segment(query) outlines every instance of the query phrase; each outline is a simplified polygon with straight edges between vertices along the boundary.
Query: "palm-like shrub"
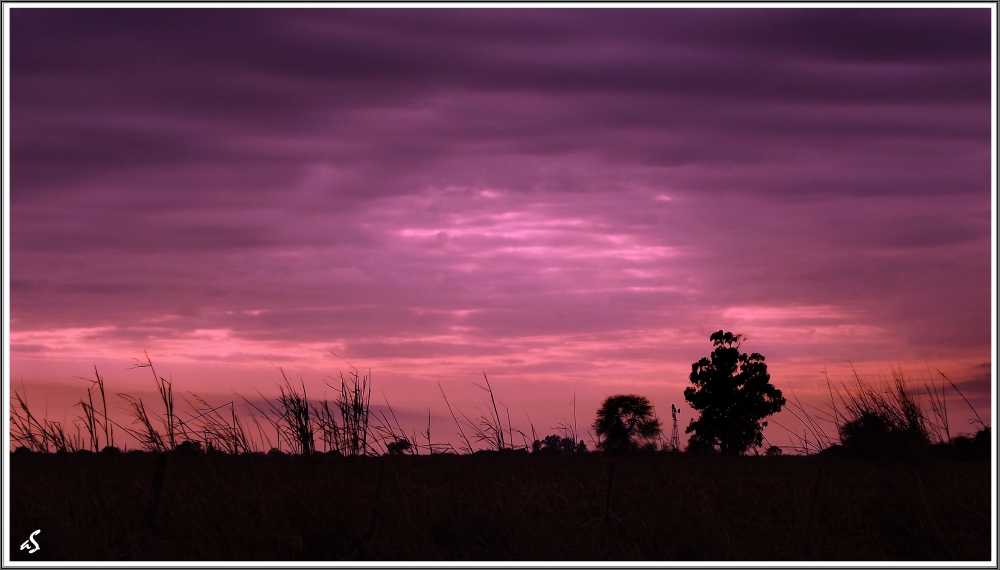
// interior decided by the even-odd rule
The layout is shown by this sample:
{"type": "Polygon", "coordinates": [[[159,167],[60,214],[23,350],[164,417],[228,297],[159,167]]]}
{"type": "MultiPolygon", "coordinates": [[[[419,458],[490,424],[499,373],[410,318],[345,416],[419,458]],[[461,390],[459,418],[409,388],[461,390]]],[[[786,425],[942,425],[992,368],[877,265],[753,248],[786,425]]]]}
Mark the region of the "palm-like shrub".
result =
{"type": "Polygon", "coordinates": [[[637,450],[642,443],[651,443],[660,433],[661,426],[659,420],[654,416],[652,406],[647,398],[632,394],[611,396],[606,399],[599,410],[593,427],[600,438],[598,445],[600,449],[611,453],[622,454],[637,450]]]}

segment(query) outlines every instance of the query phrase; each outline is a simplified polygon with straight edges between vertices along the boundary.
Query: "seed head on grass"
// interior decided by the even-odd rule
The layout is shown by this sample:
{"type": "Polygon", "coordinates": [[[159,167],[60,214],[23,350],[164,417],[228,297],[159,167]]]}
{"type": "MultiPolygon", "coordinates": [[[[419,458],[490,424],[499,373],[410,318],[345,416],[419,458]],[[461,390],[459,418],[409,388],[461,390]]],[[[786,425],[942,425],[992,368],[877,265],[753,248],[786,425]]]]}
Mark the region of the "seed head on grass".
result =
{"type": "Polygon", "coordinates": [[[131,368],[149,368],[154,378],[154,383],[164,407],[164,415],[162,422],[165,429],[165,435],[160,437],[152,427],[149,416],[145,413],[140,399],[137,406],[134,399],[129,396],[118,394],[130,402],[137,420],[143,427],[145,436],[148,444],[156,443],[158,449],[174,449],[176,445],[177,428],[178,424],[174,409],[174,401],[172,391],[172,382],[156,374],[149,355],[144,351],[145,362],[135,359],[136,364],[131,368]],[[156,433],[156,437],[151,436],[156,433]]]}

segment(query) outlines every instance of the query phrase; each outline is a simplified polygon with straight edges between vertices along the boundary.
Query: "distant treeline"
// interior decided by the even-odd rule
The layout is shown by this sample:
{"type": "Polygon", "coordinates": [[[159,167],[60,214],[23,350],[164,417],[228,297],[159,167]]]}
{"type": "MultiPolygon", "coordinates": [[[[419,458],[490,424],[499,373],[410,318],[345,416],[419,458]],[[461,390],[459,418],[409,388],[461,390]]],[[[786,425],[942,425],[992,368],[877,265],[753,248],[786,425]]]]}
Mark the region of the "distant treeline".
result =
{"type": "Polygon", "coordinates": [[[148,353],[135,367],[151,370],[162,413],[153,413],[143,400],[120,392],[117,396],[128,404],[132,422],[125,425],[108,417],[106,383],[96,368],[85,397],[77,404],[81,413],[68,426],[37,416],[28,405],[26,395],[14,390],[11,412],[11,436],[17,452],[124,452],[128,447],[149,452],[310,454],[323,453],[344,456],[471,454],[481,451],[568,456],[597,451],[614,455],[664,453],[743,455],[780,455],[786,450],[799,454],[826,453],[861,458],[946,457],[966,459],[989,458],[992,447],[991,431],[955,384],[942,373],[940,385],[931,376],[921,389],[912,387],[901,370],[893,369],[891,382],[866,383],[855,373],[856,385],[835,387],[827,377],[830,399],[827,409],[810,411],[796,399],[790,403],[771,385],[763,355],[739,352],[744,335],[721,331],[711,334],[714,352],[692,365],[691,385],[683,395],[700,415],[686,426],[691,436],[685,449],[680,449],[675,416],[671,437],[663,438],[663,426],[648,399],[638,394],[609,395],[598,409],[587,444],[576,426],[575,400],[573,425],[559,424],[557,434],[539,435],[532,424],[527,432],[513,425],[507,406],[497,400],[487,375],[480,387],[488,398],[488,411],[473,418],[453,408],[440,384],[441,395],[456,428],[457,444],[432,440],[429,410],[426,431],[406,433],[386,400],[386,410],[374,411],[371,405],[372,376],[355,370],[339,376],[339,385],[326,383],[338,395],[332,400],[309,401],[303,381],[296,387],[281,370],[283,382],[276,397],[243,398],[214,406],[192,393],[186,414],[177,411],[172,382],[157,374],[148,353]],[[970,406],[978,427],[975,434],[952,434],[945,391],[949,386],[970,406]],[[784,448],[770,444],[762,434],[768,418],[786,406],[801,425],[795,430],[771,420],[799,443],[784,448]]]}

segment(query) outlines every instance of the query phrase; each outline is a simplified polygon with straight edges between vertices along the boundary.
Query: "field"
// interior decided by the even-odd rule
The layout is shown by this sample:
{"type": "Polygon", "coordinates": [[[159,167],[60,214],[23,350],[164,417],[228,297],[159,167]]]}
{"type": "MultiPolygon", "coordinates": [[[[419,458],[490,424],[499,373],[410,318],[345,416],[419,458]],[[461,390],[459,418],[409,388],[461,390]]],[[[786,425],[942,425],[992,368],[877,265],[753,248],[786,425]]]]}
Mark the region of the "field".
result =
{"type": "Polygon", "coordinates": [[[947,560],[988,561],[991,553],[991,477],[989,461],[862,461],[824,455],[763,457],[701,457],[656,453],[643,456],[615,457],[594,453],[559,458],[521,453],[422,456],[338,457],[333,455],[171,454],[11,453],[11,542],[13,560],[220,560],[328,561],[515,560],[587,561],[947,560]],[[16,548],[37,528],[41,549],[33,554],[16,548]]]}

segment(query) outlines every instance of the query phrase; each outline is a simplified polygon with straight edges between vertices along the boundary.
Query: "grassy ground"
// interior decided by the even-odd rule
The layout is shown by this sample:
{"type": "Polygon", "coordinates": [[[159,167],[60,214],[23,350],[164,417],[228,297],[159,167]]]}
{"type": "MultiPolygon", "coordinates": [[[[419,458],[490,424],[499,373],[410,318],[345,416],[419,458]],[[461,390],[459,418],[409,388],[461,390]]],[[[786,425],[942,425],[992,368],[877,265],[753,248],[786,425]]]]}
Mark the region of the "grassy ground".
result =
{"type": "Polygon", "coordinates": [[[11,540],[13,560],[665,560],[990,560],[991,524],[990,464],[982,461],[864,462],[832,457],[679,457],[663,455],[614,459],[596,454],[572,457],[504,456],[399,456],[344,458],[330,456],[168,455],[157,478],[157,455],[11,454],[11,540]],[[37,528],[41,550],[32,554],[16,549],[37,528]]]}

